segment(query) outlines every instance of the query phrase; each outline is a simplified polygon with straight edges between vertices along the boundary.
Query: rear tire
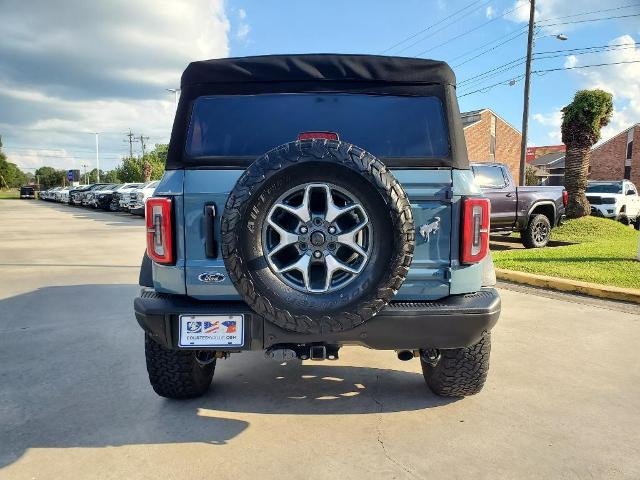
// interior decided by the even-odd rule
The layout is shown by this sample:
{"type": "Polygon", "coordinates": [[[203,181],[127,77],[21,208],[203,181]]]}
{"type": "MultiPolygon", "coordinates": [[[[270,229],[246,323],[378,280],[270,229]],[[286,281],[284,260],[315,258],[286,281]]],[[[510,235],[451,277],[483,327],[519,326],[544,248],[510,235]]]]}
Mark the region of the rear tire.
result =
{"type": "Polygon", "coordinates": [[[431,391],[439,396],[452,397],[463,397],[476,394],[482,390],[488,373],[491,344],[490,333],[486,333],[478,343],[466,348],[440,350],[441,357],[438,363],[434,366],[421,360],[423,375],[431,391]]]}
{"type": "Polygon", "coordinates": [[[521,232],[521,241],[525,248],[541,248],[546,246],[549,240],[551,232],[551,224],[547,216],[543,214],[535,214],[530,220],[529,224],[525,230],[521,232]]]}
{"type": "Polygon", "coordinates": [[[209,363],[204,364],[196,358],[197,351],[183,350],[170,350],[157,343],[145,333],[145,352],[147,369],[150,383],[156,393],[163,397],[175,399],[183,399],[201,396],[209,389],[215,369],[216,362],[215,358],[209,363]]]}

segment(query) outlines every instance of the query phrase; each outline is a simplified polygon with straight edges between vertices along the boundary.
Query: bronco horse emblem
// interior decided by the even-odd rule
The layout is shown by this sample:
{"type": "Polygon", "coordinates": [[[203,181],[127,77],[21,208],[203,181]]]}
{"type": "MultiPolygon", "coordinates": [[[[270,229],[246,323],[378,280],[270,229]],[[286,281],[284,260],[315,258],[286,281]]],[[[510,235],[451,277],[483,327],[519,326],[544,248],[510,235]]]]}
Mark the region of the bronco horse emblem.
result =
{"type": "Polygon", "coordinates": [[[426,242],[428,242],[432,233],[436,233],[440,227],[440,217],[436,216],[433,221],[427,224],[423,224],[419,229],[419,233],[426,242]]]}

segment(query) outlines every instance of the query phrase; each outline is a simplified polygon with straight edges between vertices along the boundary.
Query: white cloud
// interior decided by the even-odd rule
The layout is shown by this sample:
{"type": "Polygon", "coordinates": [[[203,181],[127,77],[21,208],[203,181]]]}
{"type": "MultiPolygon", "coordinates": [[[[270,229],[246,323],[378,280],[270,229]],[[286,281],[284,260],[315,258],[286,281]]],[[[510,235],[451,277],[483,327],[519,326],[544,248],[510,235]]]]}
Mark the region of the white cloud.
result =
{"type": "Polygon", "coordinates": [[[239,20],[238,25],[236,31],[236,38],[241,41],[247,41],[249,33],[250,33],[251,29],[250,25],[246,22],[247,14],[245,9],[240,8],[238,11],[238,16],[239,20]]]}
{"type": "Polygon", "coordinates": [[[509,12],[505,17],[507,19],[518,23],[523,22],[528,22],[529,20],[530,10],[529,6],[530,4],[528,0],[516,0],[512,6],[504,10],[504,13],[509,12]]]}
{"type": "Polygon", "coordinates": [[[640,122],[640,63],[620,63],[624,62],[640,62],[640,49],[635,44],[634,38],[630,35],[624,35],[610,40],[609,45],[624,45],[626,47],[592,55],[586,55],[581,64],[618,63],[617,65],[571,70],[569,74],[574,75],[581,87],[591,89],[598,88],[612,93],[614,101],[614,111],[611,122],[602,132],[602,140],[607,139],[633,124],[640,122]]]}
{"type": "MultiPolygon", "coordinates": [[[[545,27],[544,22],[550,19],[549,23],[555,23],[593,18],[601,18],[608,15],[621,15],[638,13],[638,7],[631,2],[621,2],[619,6],[628,6],[628,8],[606,13],[591,15],[578,16],[556,21],[551,19],[562,17],[599,11],[610,7],[614,8],[619,5],[610,5],[611,2],[602,2],[602,0],[584,0],[578,1],[556,0],[536,0],[535,20],[544,30],[548,34],[555,34],[572,31],[583,28],[588,28],[593,24],[583,23],[557,25],[545,27]]],[[[506,11],[516,8],[514,12],[504,17],[518,23],[529,22],[529,0],[515,0],[506,11]]],[[[619,25],[628,26],[631,31],[638,31],[637,18],[632,18],[615,20],[619,25]]]]}
{"type": "Polygon", "coordinates": [[[562,114],[559,108],[548,114],[536,113],[532,116],[533,120],[546,127],[548,127],[547,138],[553,143],[561,143],[561,132],[560,128],[562,123],[562,114]]]}
{"type": "Polygon", "coordinates": [[[81,0],[66,0],[62,5],[44,0],[21,1],[7,0],[11,4],[3,8],[3,36],[0,47],[0,132],[10,159],[25,166],[55,165],[60,168],[78,167],[79,162],[95,163],[93,137],[85,132],[100,131],[101,167],[111,168],[117,164],[119,155],[129,150],[123,134],[129,130],[150,136],[149,144],[168,140],[174,113],[173,95],[164,89],[179,86],[181,73],[190,61],[228,56],[228,38],[230,26],[224,10],[224,0],[168,0],[157,2],[153,0],[96,2],[81,0]]]}
{"type": "MultiPolygon", "coordinates": [[[[623,62],[640,62],[640,49],[635,44],[634,38],[628,34],[610,40],[609,45],[624,45],[624,48],[615,49],[605,52],[580,56],[580,63],[575,56],[568,56],[564,62],[565,67],[573,67],[583,65],[607,63],[617,63],[619,64],[599,67],[570,70],[564,74],[572,76],[577,82],[579,89],[601,89],[613,94],[614,110],[610,124],[602,129],[601,141],[607,140],[632,125],[640,122],[640,63],[619,63],[623,62]]],[[[535,121],[548,128],[547,136],[551,139],[560,140],[561,111],[559,107],[548,114],[536,113],[532,117],[535,121]]]]}
{"type": "Polygon", "coordinates": [[[578,63],[578,58],[574,55],[570,55],[566,57],[564,64],[564,68],[574,68],[578,63]]]}
{"type": "Polygon", "coordinates": [[[489,5],[486,9],[485,13],[487,19],[491,19],[495,17],[495,8],[491,5],[489,5]]]}

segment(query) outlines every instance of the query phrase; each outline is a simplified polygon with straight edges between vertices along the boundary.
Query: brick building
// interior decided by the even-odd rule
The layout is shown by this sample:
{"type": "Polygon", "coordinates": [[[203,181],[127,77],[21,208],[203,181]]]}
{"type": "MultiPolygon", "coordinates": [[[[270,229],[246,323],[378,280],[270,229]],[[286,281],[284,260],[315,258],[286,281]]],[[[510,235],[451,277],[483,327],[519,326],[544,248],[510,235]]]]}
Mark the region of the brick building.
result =
{"type": "Polygon", "coordinates": [[[507,164],[517,182],[519,174],[519,169],[521,138],[521,133],[490,109],[484,109],[461,113],[467,149],[470,162],[497,162],[507,164]]]}
{"type": "Polygon", "coordinates": [[[640,185],[640,123],[638,123],[592,149],[590,161],[590,180],[615,180],[630,179],[635,185],[640,185]]]}

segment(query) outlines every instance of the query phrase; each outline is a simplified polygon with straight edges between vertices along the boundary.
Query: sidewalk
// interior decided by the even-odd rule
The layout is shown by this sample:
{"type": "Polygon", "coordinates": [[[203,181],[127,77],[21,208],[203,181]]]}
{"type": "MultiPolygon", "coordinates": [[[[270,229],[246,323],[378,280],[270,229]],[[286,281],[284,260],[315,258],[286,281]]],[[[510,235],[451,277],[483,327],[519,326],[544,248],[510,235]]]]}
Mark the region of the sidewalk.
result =
{"type": "Polygon", "coordinates": [[[545,288],[562,291],[578,293],[596,297],[629,302],[640,304],[640,290],[634,289],[603,285],[580,281],[547,276],[516,271],[496,268],[496,275],[499,280],[503,280],[545,288]]]}

